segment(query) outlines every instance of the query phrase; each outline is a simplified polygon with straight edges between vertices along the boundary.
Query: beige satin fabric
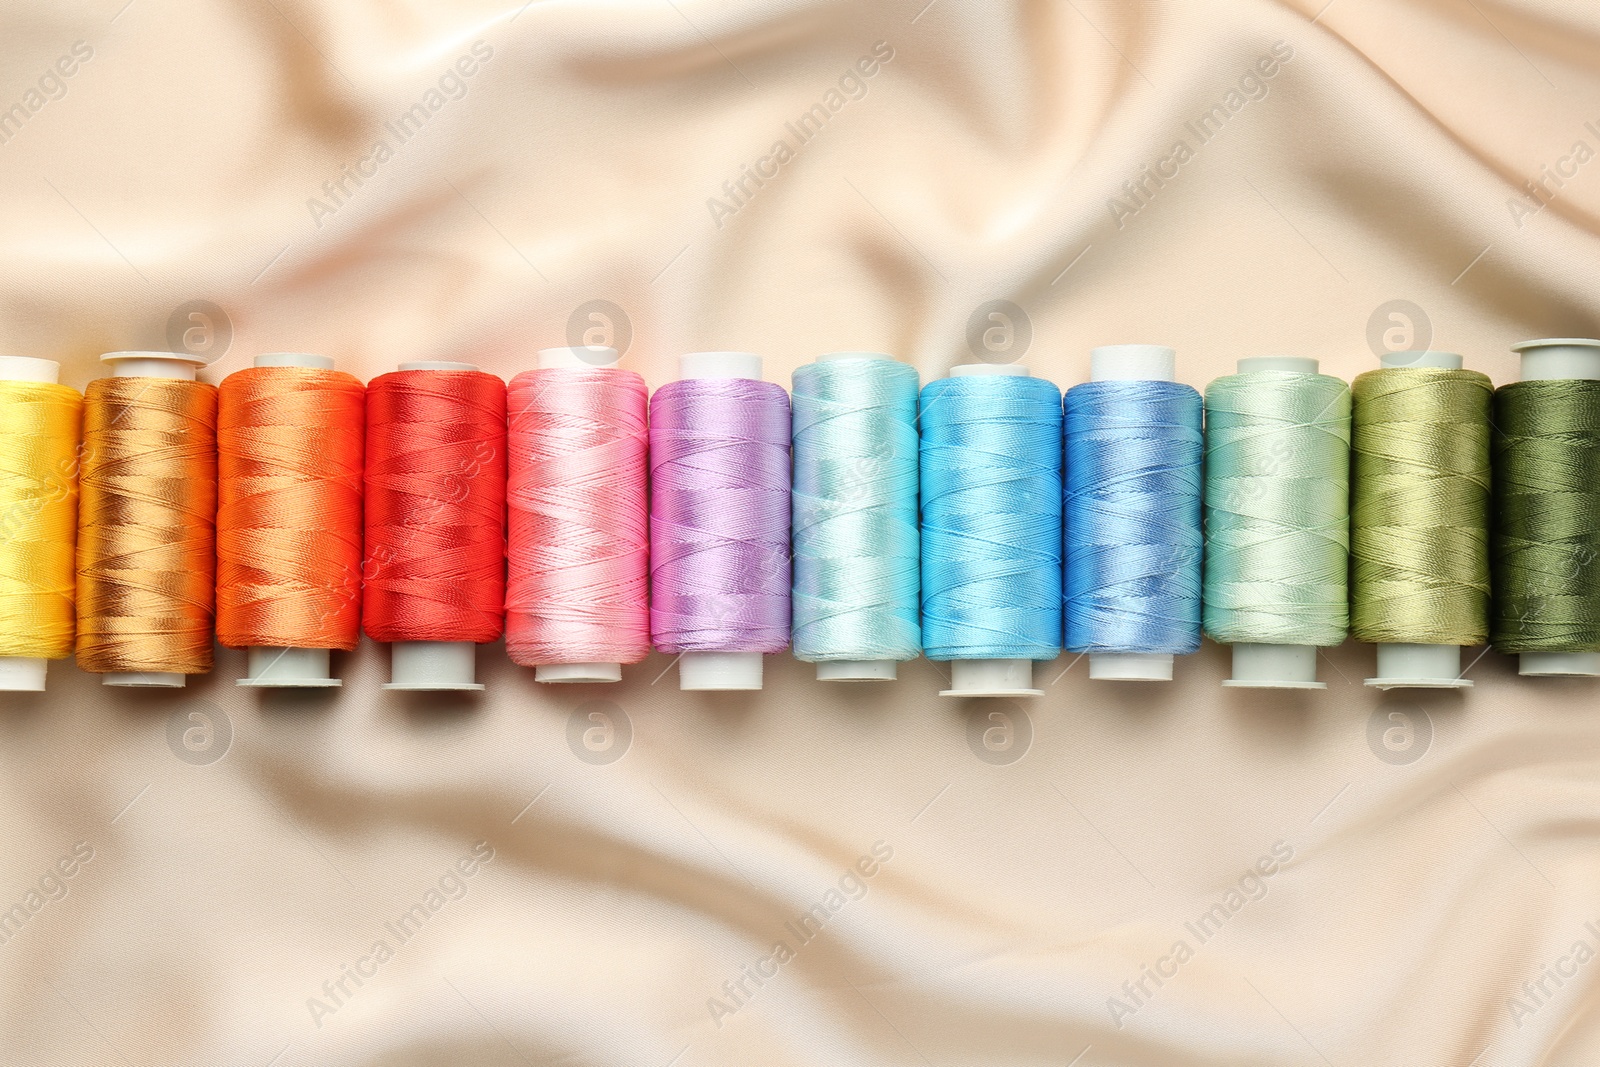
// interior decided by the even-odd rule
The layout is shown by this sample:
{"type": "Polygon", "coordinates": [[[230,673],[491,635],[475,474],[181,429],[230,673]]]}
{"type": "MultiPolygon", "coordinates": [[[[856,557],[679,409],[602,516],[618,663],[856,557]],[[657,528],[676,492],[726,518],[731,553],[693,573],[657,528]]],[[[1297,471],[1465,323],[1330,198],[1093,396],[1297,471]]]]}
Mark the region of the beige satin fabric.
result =
{"type": "MultiPolygon", "coordinates": [[[[1473,650],[1466,694],[1372,693],[1372,649],[1347,644],[1319,664],[1328,691],[1301,696],[1222,690],[1228,653],[1210,644],[1164,685],[1091,684],[1072,656],[1037,668],[1045,697],[1018,705],[942,701],[943,668],[917,661],[892,686],[828,687],[788,656],[771,658],[758,696],[680,695],[669,659],[655,655],[612,688],[540,688],[495,645],[480,653],[481,699],[384,694],[388,652],[369,643],[337,662],[344,689],[299,697],[238,690],[239,652],[180,693],[114,691],[58,663],[47,695],[0,700],[0,1062],[13,1065],[827,1065],[1578,1065],[1599,1063],[1600,753],[1596,683],[1518,680],[1510,659],[1473,650]]],[[[617,308],[627,315],[625,363],[660,386],[685,350],[759,351],[773,382],[825,350],[888,350],[936,377],[986,342],[1065,387],[1085,379],[1091,346],[1136,340],[1176,346],[1182,379],[1200,387],[1248,354],[1307,354],[1346,379],[1375,365],[1374,347],[1431,344],[1506,382],[1518,339],[1598,333],[1600,14],[1560,0],[1167,0],[1163,2],[482,2],[37,2],[0,12],[0,348],[59,360],[75,387],[100,374],[99,352],[181,344],[214,356],[212,382],[264,351],[326,352],[364,380],[414,359],[472,361],[509,379],[542,347],[619,338],[617,308]]]]}

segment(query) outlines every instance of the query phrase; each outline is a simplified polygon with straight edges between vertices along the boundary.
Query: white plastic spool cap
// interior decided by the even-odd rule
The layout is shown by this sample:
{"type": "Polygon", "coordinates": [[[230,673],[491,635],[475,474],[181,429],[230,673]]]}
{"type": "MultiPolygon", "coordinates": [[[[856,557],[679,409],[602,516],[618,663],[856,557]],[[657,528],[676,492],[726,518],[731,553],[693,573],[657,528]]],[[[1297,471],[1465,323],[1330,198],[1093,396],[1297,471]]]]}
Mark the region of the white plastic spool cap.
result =
{"type": "MultiPolygon", "coordinates": [[[[0,657],[0,691],[36,692],[45,691],[48,659],[33,657],[0,657]]],[[[0,381],[55,384],[59,382],[59,365],[56,361],[24,356],[0,356],[0,381]]]]}
{"type": "Polygon", "coordinates": [[[680,358],[680,380],[714,379],[744,379],[761,380],[763,371],[762,358],[757,354],[745,352],[718,351],[683,354],[680,358]]]}
{"type": "Polygon", "coordinates": [[[1138,380],[1171,382],[1175,380],[1175,350],[1166,346],[1143,344],[1125,344],[1096,347],[1091,352],[1091,381],[1138,380]]]}
{"type": "MultiPolygon", "coordinates": [[[[168,352],[116,352],[102,355],[100,360],[110,365],[113,377],[143,377],[190,381],[196,380],[196,369],[206,363],[205,359],[184,354],[168,352]]],[[[116,672],[102,675],[102,684],[111,686],[153,688],[178,688],[186,686],[186,675],[174,672],[116,672]]]]}
{"type": "Polygon", "coordinates": [[[612,367],[619,362],[620,355],[614,348],[599,346],[583,346],[542,349],[537,354],[537,369],[576,369],[612,367]]]}
{"type": "MultiPolygon", "coordinates": [[[[1091,352],[1091,381],[1156,381],[1169,382],[1175,379],[1175,350],[1167,346],[1144,344],[1123,344],[1093,348],[1091,352]]],[[[1171,681],[1173,658],[1170,654],[1142,653],[1090,653],[1089,658],[1089,677],[1096,680],[1133,681],[1171,681]]]]}
{"type": "MultiPolygon", "coordinates": [[[[1460,677],[1460,646],[1408,643],[1378,643],[1377,648],[1377,676],[1364,680],[1367,686],[1381,689],[1402,688],[1464,688],[1472,686],[1472,681],[1460,677]]],[[[1429,368],[1459,370],[1464,364],[1460,354],[1429,350],[1390,352],[1380,357],[1383,369],[1429,368]]]]}
{"type": "MultiPolygon", "coordinates": [[[[382,688],[399,691],[481,691],[485,687],[475,681],[476,644],[469,642],[408,641],[391,644],[391,680],[382,688]]],[[[412,361],[398,364],[399,371],[450,371],[475,372],[480,370],[476,364],[448,361],[412,361]]]]}
{"type": "MultiPolygon", "coordinates": [[[[237,686],[260,688],[323,688],[340,686],[341,682],[331,676],[330,651],[326,649],[267,647],[250,647],[247,652],[247,676],[236,681],[237,686]]],[[[256,356],[252,364],[257,368],[277,368],[281,367],[332,370],[336,363],[331,357],[301,353],[267,353],[256,356]]]]}
{"type": "Polygon", "coordinates": [[[951,673],[951,688],[940,692],[942,696],[964,698],[1013,697],[1030,697],[1042,695],[1042,690],[1033,687],[1033,661],[1026,659],[959,659],[950,661],[951,673]]]}
{"type": "MultiPolygon", "coordinates": [[[[728,651],[702,652],[684,652],[679,658],[679,682],[681,691],[759,691],[763,686],[764,665],[761,653],[728,651]]],[[[762,379],[762,357],[749,352],[716,351],[683,354],[680,358],[680,380],[727,379],[762,379]]]]}
{"type": "MultiPolygon", "coordinates": [[[[1526,341],[1513,345],[1511,350],[1520,354],[1520,376],[1522,381],[1543,380],[1600,380],[1600,339],[1552,338],[1526,341]]],[[[1519,676],[1600,676],[1600,652],[1526,652],[1519,654],[1519,676]]]]}
{"type": "MultiPolygon", "coordinates": [[[[535,681],[548,684],[598,684],[619,682],[621,678],[621,663],[587,662],[585,663],[541,664],[535,666],[535,681]]],[[[615,349],[602,346],[545,348],[537,353],[537,369],[576,369],[609,368],[618,363],[619,355],[615,349]]]]}
{"type": "MultiPolygon", "coordinates": [[[[1232,678],[1223,682],[1224,687],[1252,688],[1322,689],[1327,687],[1316,679],[1316,647],[1308,645],[1282,645],[1255,643],[1239,643],[1232,646],[1232,678]]],[[[1245,374],[1267,372],[1314,374],[1319,371],[1319,362],[1313,358],[1286,356],[1245,357],[1237,361],[1236,373],[1245,374]]]]}
{"type": "MultiPolygon", "coordinates": [[[[893,681],[897,679],[897,662],[892,660],[840,660],[816,663],[817,681],[893,681]]],[[[874,352],[842,351],[819,355],[814,362],[821,363],[850,360],[888,361],[894,358],[886,354],[874,352]]]]}
{"type": "MultiPolygon", "coordinates": [[[[950,689],[940,692],[944,696],[963,698],[1029,696],[1042,695],[1042,690],[1033,688],[1031,659],[974,659],[950,661],[952,677],[950,689]]],[[[977,363],[954,366],[950,377],[1011,376],[1031,376],[1030,368],[1022,365],[977,363]]]]}

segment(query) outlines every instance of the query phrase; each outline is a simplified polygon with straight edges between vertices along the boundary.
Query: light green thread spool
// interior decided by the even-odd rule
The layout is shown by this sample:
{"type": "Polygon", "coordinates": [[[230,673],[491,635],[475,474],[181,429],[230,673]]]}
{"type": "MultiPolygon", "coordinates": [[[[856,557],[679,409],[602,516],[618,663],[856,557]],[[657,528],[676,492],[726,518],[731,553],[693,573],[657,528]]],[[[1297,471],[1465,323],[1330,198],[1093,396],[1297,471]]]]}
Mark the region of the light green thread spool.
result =
{"type": "Polygon", "coordinates": [[[1482,644],[1488,633],[1489,590],[1490,418],[1493,385],[1484,374],[1461,370],[1461,356],[1435,352],[1401,352],[1384,356],[1384,369],[1364,373],[1353,382],[1352,631],[1356,639],[1378,644],[1378,671],[1366,684],[1376,687],[1456,688],[1472,684],[1460,677],[1460,646],[1482,644]]]}
{"type": "Polygon", "coordinates": [[[1342,643],[1348,629],[1348,597],[1350,390],[1342,380],[1317,373],[1317,361],[1292,357],[1262,357],[1239,360],[1239,373],[1215,380],[1206,391],[1206,436],[1204,626],[1214,640],[1233,645],[1234,677],[1224,685],[1257,688],[1326,688],[1316,680],[1316,648],[1342,643]]]}

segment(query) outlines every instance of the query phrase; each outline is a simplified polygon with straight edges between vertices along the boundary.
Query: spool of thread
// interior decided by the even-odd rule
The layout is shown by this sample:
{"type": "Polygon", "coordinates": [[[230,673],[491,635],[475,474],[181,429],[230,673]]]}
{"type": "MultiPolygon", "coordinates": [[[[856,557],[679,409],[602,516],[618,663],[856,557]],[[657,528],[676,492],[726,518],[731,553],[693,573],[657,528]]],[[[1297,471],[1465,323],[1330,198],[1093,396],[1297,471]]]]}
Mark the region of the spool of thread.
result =
{"type": "Polygon", "coordinates": [[[1377,674],[1365,683],[1376,688],[1462,688],[1472,684],[1461,676],[1460,646],[1482,644],[1488,632],[1491,383],[1485,375],[1462,370],[1460,354],[1425,351],[1384,354],[1381,369],[1361,374],[1353,384],[1352,444],[1353,456],[1351,605],[1353,636],[1377,646],[1377,674]]]}
{"type": "Polygon", "coordinates": [[[652,636],[660,651],[678,655],[681,690],[756,690],[762,687],[763,654],[778,653],[788,646],[790,615],[789,522],[790,518],[789,399],[782,387],[761,381],[761,357],[741,352],[704,352],[681,356],[680,379],[657,390],[650,404],[652,636]]]}
{"type": "Polygon", "coordinates": [[[1348,594],[1350,390],[1343,380],[1320,374],[1315,359],[1277,356],[1240,359],[1236,374],[1215,380],[1206,391],[1204,629],[1215,641],[1232,645],[1233,677],[1225,687],[1322,689],[1316,677],[1317,647],[1342,644],[1348,630],[1348,594]]]}
{"type": "Polygon", "coordinates": [[[1033,685],[1033,661],[1054,659],[1060,653],[1062,572],[1061,567],[1061,393],[1050,381],[1032,378],[1026,366],[979,364],[954,367],[951,376],[929,383],[921,393],[922,597],[925,655],[951,663],[951,687],[941,695],[968,698],[1042,695],[1033,685]]]}
{"type": "Polygon", "coordinates": [[[822,356],[793,373],[794,531],[793,645],[797,659],[816,664],[819,681],[894,681],[898,663],[917,658],[921,647],[919,618],[920,544],[918,525],[919,444],[917,431],[919,379],[916,369],[879,353],[840,352],[822,356]]]}
{"type": "Polygon", "coordinates": [[[1194,388],[1175,383],[1175,351],[1165,346],[1132,344],[1100,347],[1091,352],[1091,382],[1070,388],[1065,397],[1066,493],[1065,625],[1067,650],[1088,655],[1091,679],[1131,681],[1171,681],[1174,656],[1198,650],[1201,637],[1201,481],[1203,402],[1194,388]]]}
{"type": "Polygon", "coordinates": [[[74,389],[58,384],[59,365],[53,361],[23,356],[0,356],[0,691],[45,691],[48,660],[70,656],[74,641],[75,559],[78,457],[83,399],[74,389]]]}
{"type": "Polygon", "coordinates": [[[330,674],[330,650],[354,650],[360,634],[365,389],[357,378],[335,371],[333,359],[318,355],[277,353],[257,356],[253,367],[227,376],[218,390],[217,637],[225,647],[248,649],[247,676],[236,683],[246,687],[328,687],[342,684],[330,674]]]}
{"type": "Polygon", "coordinates": [[[82,670],[103,675],[103,685],[182,688],[189,674],[206,673],[212,667],[215,552],[217,389],[195,379],[200,359],[166,352],[119,352],[102,356],[113,375],[91,382],[85,394],[77,556],[77,661],[82,670]]]}
{"type": "Polygon", "coordinates": [[[1497,649],[1519,655],[1519,674],[1527,676],[1600,676],[1600,341],[1588,339],[1543,339],[1511,346],[1521,356],[1521,381],[1498,388],[1494,398],[1493,472],[1495,529],[1492,544],[1493,609],[1490,640],[1497,649]]]}
{"type": "Polygon", "coordinates": [[[622,665],[638,662],[649,653],[649,513],[647,483],[647,389],[639,374],[615,368],[618,352],[607,347],[545,349],[538,354],[538,369],[515,376],[508,390],[509,434],[507,648],[513,663],[535,667],[537,681],[549,683],[620,682],[622,665]]]}
{"type": "Polygon", "coordinates": [[[464,362],[422,361],[405,363],[368,384],[365,501],[366,505],[363,625],[368,637],[391,644],[391,679],[385,689],[427,691],[484,689],[475,676],[475,645],[495,641],[502,633],[505,584],[506,394],[504,381],[464,362]]]}

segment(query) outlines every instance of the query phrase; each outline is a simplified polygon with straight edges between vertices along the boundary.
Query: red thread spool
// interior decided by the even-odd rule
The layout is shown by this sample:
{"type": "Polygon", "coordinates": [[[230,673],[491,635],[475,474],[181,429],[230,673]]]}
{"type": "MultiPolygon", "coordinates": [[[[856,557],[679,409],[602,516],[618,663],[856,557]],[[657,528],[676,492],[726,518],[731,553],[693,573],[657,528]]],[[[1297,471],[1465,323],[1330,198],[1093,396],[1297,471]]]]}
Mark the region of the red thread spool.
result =
{"type": "Polygon", "coordinates": [[[363,613],[365,632],[375,640],[393,643],[390,689],[483,689],[475,680],[474,645],[496,640],[502,634],[505,585],[506,389],[503,380],[464,363],[409,362],[369,383],[367,397],[366,536],[363,613]]]}

